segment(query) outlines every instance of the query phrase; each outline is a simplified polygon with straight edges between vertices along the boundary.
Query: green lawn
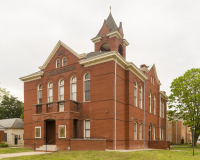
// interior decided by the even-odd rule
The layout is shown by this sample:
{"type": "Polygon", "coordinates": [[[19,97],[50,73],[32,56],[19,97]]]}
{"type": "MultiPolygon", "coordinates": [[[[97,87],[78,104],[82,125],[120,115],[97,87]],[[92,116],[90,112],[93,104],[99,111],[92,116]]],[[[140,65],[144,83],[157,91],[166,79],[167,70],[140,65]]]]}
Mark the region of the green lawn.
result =
{"type": "Polygon", "coordinates": [[[0,154],[14,153],[23,152],[27,152],[34,151],[30,149],[18,148],[0,148],[0,154]]]}
{"type": "Polygon", "coordinates": [[[9,158],[3,160],[32,160],[30,159],[36,160],[34,159],[41,160],[46,160],[44,159],[51,160],[86,160],[90,159],[95,160],[125,160],[132,159],[153,160],[157,159],[166,160],[173,159],[177,160],[192,159],[200,159],[200,146],[197,148],[195,148],[195,155],[193,158],[192,154],[192,150],[193,152],[191,145],[175,145],[172,150],[153,150],[145,151],[125,152],[114,152],[94,151],[62,151],[51,153],[44,155],[40,155],[28,156],[9,158]]]}

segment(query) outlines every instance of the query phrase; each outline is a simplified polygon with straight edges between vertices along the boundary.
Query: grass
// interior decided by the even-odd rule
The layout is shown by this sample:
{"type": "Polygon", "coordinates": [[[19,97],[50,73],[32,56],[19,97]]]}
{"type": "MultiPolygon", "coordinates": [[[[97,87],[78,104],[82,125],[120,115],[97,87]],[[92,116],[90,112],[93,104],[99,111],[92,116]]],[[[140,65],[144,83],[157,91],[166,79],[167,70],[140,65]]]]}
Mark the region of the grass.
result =
{"type": "Polygon", "coordinates": [[[194,160],[200,159],[200,146],[196,148],[195,149],[195,155],[194,157],[192,156],[193,152],[191,145],[176,145],[174,146],[173,146],[172,150],[150,150],[144,151],[124,152],[114,152],[94,151],[62,151],[41,155],[26,156],[9,158],[3,159],[6,160],[36,160],[34,159],[41,160],[46,160],[44,159],[53,160],[102,160],[139,160],[137,159],[146,160],[158,160],[156,159],[163,160],[167,160],[172,159],[179,160],[196,159],[194,160]]]}
{"type": "Polygon", "coordinates": [[[0,148],[0,154],[4,154],[13,153],[25,152],[29,152],[34,150],[29,149],[19,148],[0,148]]]}

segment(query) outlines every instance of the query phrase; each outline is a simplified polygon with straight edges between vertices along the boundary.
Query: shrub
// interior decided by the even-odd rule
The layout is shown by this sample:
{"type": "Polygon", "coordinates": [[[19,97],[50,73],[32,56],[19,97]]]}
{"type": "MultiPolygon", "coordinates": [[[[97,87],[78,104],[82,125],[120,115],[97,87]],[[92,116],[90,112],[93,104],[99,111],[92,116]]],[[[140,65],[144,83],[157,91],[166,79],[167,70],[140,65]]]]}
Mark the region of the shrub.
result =
{"type": "Polygon", "coordinates": [[[171,144],[172,145],[173,145],[172,141],[171,144]]]}
{"type": "Polygon", "coordinates": [[[184,144],[184,139],[182,137],[181,142],[181,144],[184,144]]]}
{"type": "Polygon", "coordinates": [[[9,147],[8,144],[6,144],[3,140],[0,145],[0,147],[9,147]]]}
{"type": "Polygon", "coordinates": [[[188,145],[188,142],[184,143],[187,145],[188,145]]]}

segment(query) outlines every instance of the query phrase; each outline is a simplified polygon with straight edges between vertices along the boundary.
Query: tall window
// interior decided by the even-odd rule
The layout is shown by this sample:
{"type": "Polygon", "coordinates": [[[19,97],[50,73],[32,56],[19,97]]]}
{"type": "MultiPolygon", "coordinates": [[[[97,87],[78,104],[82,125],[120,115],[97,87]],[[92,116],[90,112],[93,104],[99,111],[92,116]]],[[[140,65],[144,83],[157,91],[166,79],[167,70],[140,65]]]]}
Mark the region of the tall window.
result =
{"type": "Polygon", "coordinates": [[[154,84],[154,77],[153,79],[153,86],[154,84]]]}
{"type": "Polygon", "coordinates": [[[137,139],[137,122],[135,122],[134,125],[134,139],[137,139]]]}
{"type": "Polygon", "coordinates": [[[85,101],[90,101],[90,75],[88,72],[84,77],[84,95],[85,101]]]}
{"type": "Polygon", "coordinates": [[[71,82],[71,99],[75,101],[76,101],[77,97],[77,92],[76,94],[77,89],[76,84],[76,77],[74,77],[76,76],[72,77],[71,82]]]}
{"type": "Polygon", "coordinates": [[[139,107],[142,108],[142,86],[140,86],[140,96],[139,103],[139,107]]]}
{"type": "Polygon", "coordinates": [[[164,128],[162,128],[162,139],[164,139],[164,128]]]}
{"type": "Polygon", "coordinates": [[[35,126],[35,138],[41,138],[41,126],[37,126],[36,128],[35,126]]]}
{"type": "Polygon", "coordinates": [[[62,100],[64,100],[64,80],[62,78],[59,82],[59,98],[60,102],[62,100]]]}
{"type": "Polygon", "coordinates": [[[142,123],[140,123],[139,126],[139,134],[141,140],[142,138],[142,123]]]}
{"type": "Polygon", "coordinates": [[[60,59],[56,60],[56,68],[60,67],[60,60],[58,60],[60,59]]]}
{"type": "Polygon", "coordinates": [[[151,114],[151,93],[149,93],[149,111],[151,114]]]}
{"type": "Polygon", "coordinates": [[[162,109],[162,105],[161,107],[162,103],[160,100],[160,117],[162,117],[162,110],[161,112],[162,109]]]}
{"type": "Polygon", "coordinates": [[[62,65],[65,66],[66,64],[66,57],[64,57],[62,61],[62,65]]]}
{"type": "Polygon", "coordinates": [[[42,103],[42,86],[43,85],[39,84],[38,89],[38,102],[39,104],[42,103]]]}
{"type": "Polygon", "coordinates": [[[50,82],[48,84],[48,102],[52,102],[53,100],[53,84],[54,83],[50,82]]]}
{"type": "Polygon", "coordinates": [[[137,82],[134,82],[134,105],[137,106],[137,82]]]}
{"type": "Polygon", "coordinates": [[[151,77],[151,84],[152,82],[152,75],[151,77]]]}
{"type": "Polygon", "coordinates": [[[4,133],[4,142],[7,142],[7,133],[4,133]]]}
{"type": "Polygon", "coordinates": [[[155,140],[156,128],[156,126],[154,126],[153,131],[154,132],[153,135],[154,133],[153,137],[155,137],[153,139],[155,140]]]}
{"type": "Polygon", "coordinates": [[[154,114],[156,114],[156,98],[154,94],[154,114]]]}
{"type": "Polygon", "coordinates": [[[85,137],[87,138],[88,137],[89,139],[90,135],[90,120],[85,120],[85,137]]]}

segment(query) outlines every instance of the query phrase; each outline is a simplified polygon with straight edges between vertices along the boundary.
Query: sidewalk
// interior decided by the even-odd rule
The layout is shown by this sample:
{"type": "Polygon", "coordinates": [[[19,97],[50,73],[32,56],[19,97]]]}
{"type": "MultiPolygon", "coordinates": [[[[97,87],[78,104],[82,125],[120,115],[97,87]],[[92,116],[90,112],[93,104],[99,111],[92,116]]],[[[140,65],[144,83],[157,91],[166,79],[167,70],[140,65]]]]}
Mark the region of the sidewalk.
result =
{"type": "MultiPolygon", "coordinates": [[[[11,157],[24,156],[33,155],[46,154],[46,152],[21,152],[19,153],[12,153],[4,154],[0,154],[0,159],[5,158],[11,157]]],[[[49,153],[48,151],[47,153],[49,153]]]]}

